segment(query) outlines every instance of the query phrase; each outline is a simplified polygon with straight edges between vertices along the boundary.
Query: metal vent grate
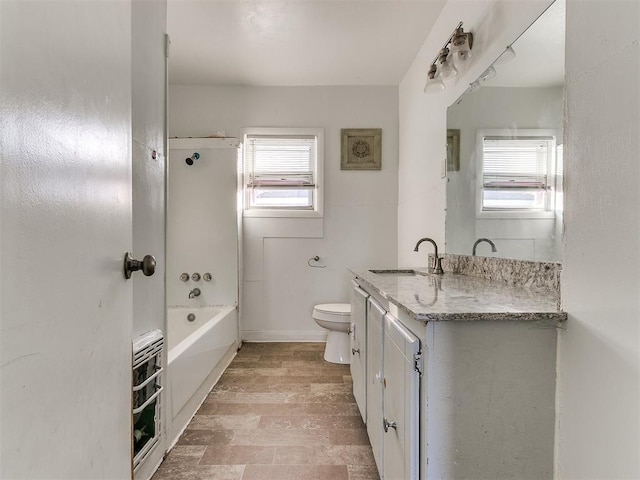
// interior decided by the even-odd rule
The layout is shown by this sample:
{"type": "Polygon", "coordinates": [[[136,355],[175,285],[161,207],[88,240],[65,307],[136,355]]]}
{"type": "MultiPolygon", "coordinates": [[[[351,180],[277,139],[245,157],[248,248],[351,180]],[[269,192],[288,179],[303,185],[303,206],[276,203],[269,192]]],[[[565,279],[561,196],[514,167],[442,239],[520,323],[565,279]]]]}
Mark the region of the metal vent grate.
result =
{"type": "Polygon", "coordinates": [[[133,368],[132,393],[133,439],[134,469],[140,465],[159,440],[160,432],[161,393],[163,389],[160,383],[160,377],[163,371],[162,364],[162,355],[164,347],[164,338],[161,330],[153,330],[137,338],[133,343],[133,368]]]}

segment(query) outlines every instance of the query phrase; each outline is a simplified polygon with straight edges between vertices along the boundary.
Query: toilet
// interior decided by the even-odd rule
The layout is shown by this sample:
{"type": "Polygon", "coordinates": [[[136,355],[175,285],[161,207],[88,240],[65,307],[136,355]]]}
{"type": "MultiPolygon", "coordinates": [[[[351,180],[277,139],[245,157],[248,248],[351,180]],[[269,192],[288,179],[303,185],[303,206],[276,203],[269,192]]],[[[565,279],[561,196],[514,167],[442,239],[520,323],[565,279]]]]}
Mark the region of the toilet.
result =
{"type": "Polygon", "coordinates": [[[321,304],[315,306],[313,310],[312,316],[317,324],[322,327],[329,330],[325,346],[324,359],[328,362],[340,364],[350,364],[350,349],[349,333],[351,314],[351,304],[321,304]]]}

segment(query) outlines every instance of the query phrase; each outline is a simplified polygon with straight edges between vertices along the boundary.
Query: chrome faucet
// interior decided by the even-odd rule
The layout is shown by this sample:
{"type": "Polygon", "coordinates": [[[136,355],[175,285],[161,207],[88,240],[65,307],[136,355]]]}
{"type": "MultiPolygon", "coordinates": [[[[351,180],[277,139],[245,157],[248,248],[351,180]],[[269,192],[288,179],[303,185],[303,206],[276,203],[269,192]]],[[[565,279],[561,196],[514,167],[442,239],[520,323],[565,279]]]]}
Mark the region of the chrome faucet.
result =
{"type": "Polygon", "coordinates": [[[189,296],[187,296],[191,299],[200,296],[201,292],[202,291],[198,288],[194,288],[189,292],[189,296]]]}
{"type": "Polygon", "coordinates": [[[473,246],[472,253],[473,256],[476,256],[476,248],[480,242],[488,242],[491,247],[491,251],[495,253],[497,250],[495,245],[493,241],[487,238],[480,238],[475,241],[475,242],[473,246]]]}
{"type": "Polygon", "coordinates": [[[441,260],[438,255],[438,247],[435,241],[430,238],[421,238],[417,243],[414,249],[415,252],[419,252],[418,251],[420,244],[426,241],[430,242],[434,246],[435,252],[434,258],[433,265],[429,267],[429,273],[438,274],[444,274],[442,267],[441,260]]]}

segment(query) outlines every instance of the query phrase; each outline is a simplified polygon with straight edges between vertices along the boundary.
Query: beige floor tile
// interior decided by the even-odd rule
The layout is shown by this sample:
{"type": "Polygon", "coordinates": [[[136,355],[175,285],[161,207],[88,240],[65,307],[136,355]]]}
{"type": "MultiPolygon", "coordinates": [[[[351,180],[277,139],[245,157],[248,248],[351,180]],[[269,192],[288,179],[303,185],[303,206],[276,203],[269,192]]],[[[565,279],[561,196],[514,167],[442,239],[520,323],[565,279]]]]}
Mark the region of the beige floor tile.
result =
{"type": "Polygon", "coordinates": [[[164,460],[163,465],[181,465],[186,467],[191,466],[197,466],[207,447],[203,445],[175,445],[164,460]]]}
{"type": "Polygon", "coordinates": [[[199,465],[191,468],[183,468],[177,467],[167,468],[163,464],[153,477],[153,480],[241,480],[245,469],[245,465],[217,465],[203,466],[199,465]]]}
{"type": "Polygon", "coordinates": [[[282,465],[260,466],[247,465],[244,473],[243,480],[349,480],[347,465],[282,465]]]}
{"type": "Polygon", "coordinates": [[[271,430],[262,429],[255,431],[246,430],[242,431],[235,431],[230,444],[237,445],[244,445],[249,446],[253,445],[268,446],[288,446],[311,445],[328,445],[332,443],[330,437],[330,432],[326,430],[305,430],[301,429],[279,430],[271,430]]]}
{"type": "Polygon", "coordinates": [[[245,368],[241,366],[235,367],[230,366],[223,374],[224,377],[231,376],[243,376],[252,377],[257,375],[264,376],[282,376],[290,374],[287,369],[283,368],[265,368],[261,366],[258,368],[245,368]]]}
{"type": "Polygon", "coordinates": [[[364,424],[359,416],[349,416],[345,415],[341,416],[333,415],[277,415],[262,415],[258,428],[265,429],[277,429],[281,430],[292,429],[319,430],[326,429],[350,429],[359,428],[364,429],[364,424]]]}
{"type": "MultiPolygon", "coordinates": [[[[325,392],[328,393],[343,393],[347,394],[352,395],[352,384],[311,384],[309,387],[309,391],[313,393],[325,392]]],[[[352,403],[356,400],[352,398],[352,403]]]]}
{"type": "Polygon", "coordinates": [[[232,437],[233,431],[231,430],[219,430],[197,429],[191,429],[187,428],[176,443],[179,445],[211,445],[216,444],[221,445],[228,444],[232,437]]]}
{"type": "Polygon", "coordinates": [[[288,395],[284,401],[287,403],[342,403],[346,404],[353,403],[353,395],[349,392],[342,392],[338,393],[332,392],[315,392],[313,393],[297,393],[288,395]]]}
{"type": "Polygon", "coordinates": [[[331,465],[375,465],[372,452],[370,446],[361,446],[345,445],[331,446],[308,446],[276,447],[275,458],[274,464],[283,464],[306,465],[310,464],[331,465]]]}
{"type": "Polygon", "coordinates": [[[369,439],[365,428],[357,428],[355,429],[343,429],[329,430],[328,432],[330,443],[334,445],[369,445],[369,439]]]}
{"type": "MultiPolygon", "coordinates": [[[[267,383],[255,384],[248,384],[245,382],[238,382],[234,383],[228,383],[222,384],[218,383],[212,392],[261,393],[311,393],[316,386],[309,383],[303,384],[273,385],[267,383]]],[[[350,391],[348,387],[346,392],[350,391]]]]}
{"type": "Polygon", "coordinates": [[[376,467],[375,465],[348,465],[348,480],[381,480],[376,467]]]}
{"type": "Polygon", "coordinates": [[[201,430],[239,430],[254,429],[258,428],[261,416],[257,415],[208,415],[196,414],[186,429],[201,430]]]}
{"type": "Polygon", "coordinates": [[[200,465],[237,465],[264,464],[268,465],[273,464],[274,455],[277,447],[269,446],[259,446],[218,445],[208,447],[204,453],[200,461],[200,465]]]}
{"type": "Polygon", "coordinates": [[[218,402],[223,403],[285,403],[289,402],[289,398],[294,394],[278,392],[261,392],[257,393],[241,392],[230,392],[212,391],[209,395],[206,401],[210,403],[218,402]]]}
{"type": "Polygon", "coordinates": [[[359,414],[356,404],[305,403],[282,403],[278,404],[262,403],[249,404],[235,403],[223,403],[206,401],[200,408],[199,415],[276,415],[289,415],[293,416],[302,415],[328,415],[340,417],[345,416],[355,416],[359,414]]]}

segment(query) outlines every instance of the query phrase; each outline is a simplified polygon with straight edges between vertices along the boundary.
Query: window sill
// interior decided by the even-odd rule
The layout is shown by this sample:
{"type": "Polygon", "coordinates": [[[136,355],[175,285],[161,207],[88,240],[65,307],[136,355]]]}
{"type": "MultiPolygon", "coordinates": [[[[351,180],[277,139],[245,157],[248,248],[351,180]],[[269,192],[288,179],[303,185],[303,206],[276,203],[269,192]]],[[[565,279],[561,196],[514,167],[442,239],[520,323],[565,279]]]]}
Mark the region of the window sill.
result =
{"type": "Polygon", "coordinates": [[[556,217],[555,212],[551,211],[484,211],[476,214],[476,218],[480,220],[483,219],[487,220],[492,219],[552,219],[556,217]]]}
{"type": "Polygon", "coordinates": [[[313,210],[273,210],[265,209],[263,210],[243,210],[243,217],[256,218],[323,218],[323,216],[320,212],[313,210]]]}

